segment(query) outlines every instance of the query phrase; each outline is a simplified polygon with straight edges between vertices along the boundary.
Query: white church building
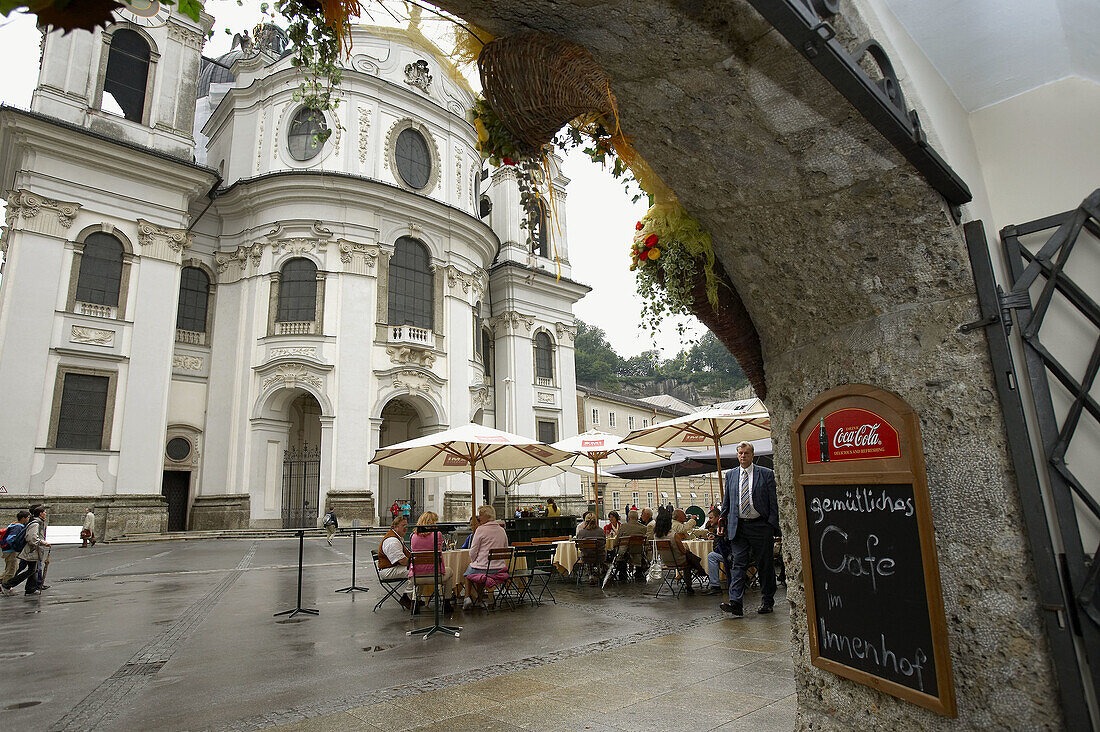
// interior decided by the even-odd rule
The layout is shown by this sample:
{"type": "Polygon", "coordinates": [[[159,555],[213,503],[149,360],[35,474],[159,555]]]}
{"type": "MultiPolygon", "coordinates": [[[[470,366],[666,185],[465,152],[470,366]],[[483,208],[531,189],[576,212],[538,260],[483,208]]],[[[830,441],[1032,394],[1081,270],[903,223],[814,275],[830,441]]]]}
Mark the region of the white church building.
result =
{"type": "MultiPolygon", "coordinates": [[[[469,478],[406,481],[402,472],[367,464],[376,448],[471,421],[552,442],[574,433],[578,422],[573,353],[573,306],[589,289],[571,279],[565,229],[566,178],[558,172],[546,187],[560,224],[539,223],[529,246],[514,169],[484,170],[466,114],[475,99],[468,85],[418,29],[356,28],[335,111],[309,110],[294,98],[300,82],[281,30],[265,25],[216,61],[200,56],[211,17],[201,26],[174,12],[155,23],[119,10],[117,23],[98,31],[44,34],[41,70],[30,111],[0,107],[0,179],[7,205],[0,307],[0,378],[5,394],[0,436],[0,509],[45,501],[56,523],[73,523],[86,506],[95,506],[101,535],[188,529],[313,526],[331,504],[343,521],[386,522],[394,499],[459,520],[470,514],[469,478]]],[[[567,474],[527,489],[538,495],[580,498],[579,478],[567,474]]],[[[495,486],[485,484],[485,500],[500,500],[495,486]]]]}

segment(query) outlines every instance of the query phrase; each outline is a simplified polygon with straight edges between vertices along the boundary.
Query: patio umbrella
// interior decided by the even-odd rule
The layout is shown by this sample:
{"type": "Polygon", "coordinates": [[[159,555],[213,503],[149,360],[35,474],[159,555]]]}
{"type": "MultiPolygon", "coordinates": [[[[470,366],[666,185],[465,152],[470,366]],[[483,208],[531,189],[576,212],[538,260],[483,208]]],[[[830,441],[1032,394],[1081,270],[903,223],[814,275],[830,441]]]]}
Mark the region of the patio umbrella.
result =
{"type": "Polygon", "coordinates": [[[612,434],[591,430],[584,433],[558,441],[552,447],[575,454],[571,459],[561,464],[572,472],[593,471],[593,499],[598,500],[599,471],[602,462],[605,468],[614,465],[645,463],[661,461],[670,455],[670,451],[660,451],[650,447],[620,444],[621,438],[612,434]]]}
{"type": "Polygon", "coordinates": [[[568,453],[529,438],[471,423],[459,427],[378,449],[370,462],[383,466],[416,471],[436,471],[448,473],[470,472],[472,509],[476,511],[477,502],[476,487],[476,474],[478,470],[512,469],[547,466],[564,461],[572,456],[568,453]]]}
{"type": "Polygon", "coordinates": [[[723,494],[720,446],[770,437],[770,416],[765,410],[749,411],[733,409],[707,409],[675,419],[660,423],[651,427],[632,431],[621,442],[625,445],[636,445],[660,448],[698,448],[708,443],[713,446],[719,475],[719,496],[723,494]]]}
{"type": "MultiPolygon", "coordinates": [[[[554,465],[550,466],[541,465],[524,468],[506,468],[477,471],[476,476],[484,480],[490,480],[502,485],[507,489],[523,484],[539,482],[556,476],[566,471],[561,467],[554,465]]],[[[403,479],[435,478],[448,476],[452,474],[444,471],[420,471],[406,474],[403,479]]],[[[508,507],[506,502],[504,513],[508,514],[508,507]]]]}
{"type": "Polygon", "coordinates": [[[676,478],[713,472],[714,468],[701,462],[684,451],[677,451],[671,458],[656,462],[612,467],[606,471],[608,474],[628,480],[645,479],[671,478],[675,500],[679,506],[679,497],[676,478]]]}

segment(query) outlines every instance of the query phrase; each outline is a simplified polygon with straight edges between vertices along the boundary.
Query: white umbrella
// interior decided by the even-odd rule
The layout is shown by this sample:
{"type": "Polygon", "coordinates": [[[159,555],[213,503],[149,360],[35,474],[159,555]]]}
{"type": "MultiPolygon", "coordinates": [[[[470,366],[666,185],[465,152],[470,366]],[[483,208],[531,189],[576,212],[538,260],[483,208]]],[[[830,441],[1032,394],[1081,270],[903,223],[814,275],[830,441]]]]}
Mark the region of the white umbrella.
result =
{"type": "Polygon", "coordinates": [[[723,493],[720,447],[744,441],[750,441],[771,437],[770,417],[767,411],[761,410],[751,411],[736,409],[707,409],[649,427],[632,431],[622,441],[623,445],[644,446],[659,448],[700,448],[708,443],[713,446],[718,469],[720,500],[723,493]]]}
{"type": "MultiPolygon", "coordinates": [[[[564,472],[563,468],[556,465],[541,465],[536,467],[483,470],[477,471],[476,476],[483,480],[489,480],[499,483],[507,489],[523,484],[538,482],[554,477],[564,472]]],[[[439,471],[419,471],[404,475],[405,479],[433,478],[446,477],[454,473],[439,471]]],[[[504,512],[508,513],[508,508],[506,504],[504,512]]]]}
{"type": "Polygon", "coordinates": [[[476,476],[477,470],[513,469],[548,466],[570,458],[570,454],[532,439],[472,423],[437,433],[378,449],[370,462],[383,466],[416,471],[436,471],[448,473],[469,472],[471,481],[472,511],[477,507],[476,476]]]}
{"type": "Polygon", "coordinates": [[[633,445],[622,445],[620,436],[591,430],[553,443],[552,447],[575,454],[573,458],[561,464],[572,472],[587,472],[591,470],[594,478],[593,491],[593,501],[598,498],[599,469],[602,462],[605,467],[611,465],[621,465],[661,461],[671,454],[667,451],[659,451],[649,447],[633,445]]]}

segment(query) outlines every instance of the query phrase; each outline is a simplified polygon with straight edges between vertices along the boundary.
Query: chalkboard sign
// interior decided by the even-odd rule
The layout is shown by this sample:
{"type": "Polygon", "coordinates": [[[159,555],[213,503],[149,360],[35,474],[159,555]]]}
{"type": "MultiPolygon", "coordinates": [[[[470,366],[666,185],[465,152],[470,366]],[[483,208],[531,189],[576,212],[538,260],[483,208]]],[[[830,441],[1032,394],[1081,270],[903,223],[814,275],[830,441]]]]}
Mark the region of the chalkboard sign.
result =
{"type": "Polygon", "coordinates": [[[895,395],[866,385],[850,385],[827,392],[805,408],[791,432],[812,664],[948,716],[955,716],[955,701],[937,561],[917,415],[895,395]]]}

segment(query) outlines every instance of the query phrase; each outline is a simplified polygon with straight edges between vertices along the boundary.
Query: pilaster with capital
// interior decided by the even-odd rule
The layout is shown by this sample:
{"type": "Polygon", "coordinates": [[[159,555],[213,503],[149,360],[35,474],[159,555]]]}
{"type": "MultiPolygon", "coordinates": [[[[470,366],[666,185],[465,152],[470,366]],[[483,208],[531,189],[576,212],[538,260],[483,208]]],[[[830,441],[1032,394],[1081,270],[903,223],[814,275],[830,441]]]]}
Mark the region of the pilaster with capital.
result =
{"type": "Polygon", "coordinates": [[[24,230],[51,236],[66,237],[81,206],[79,203],[59,201],[35,194],[25,189],[17,189],[7,192],[6,227],[5,242],[11,231],[24,230]]]}
{"type": "Polygon", "coordinates": [[[140,246],[140,255],[178,264],[182,263],[183,250],[191,247],[193,235],[185,229],[175,229],[163,227],[143,219],[138,219],[138,242],[140,246]]]}

